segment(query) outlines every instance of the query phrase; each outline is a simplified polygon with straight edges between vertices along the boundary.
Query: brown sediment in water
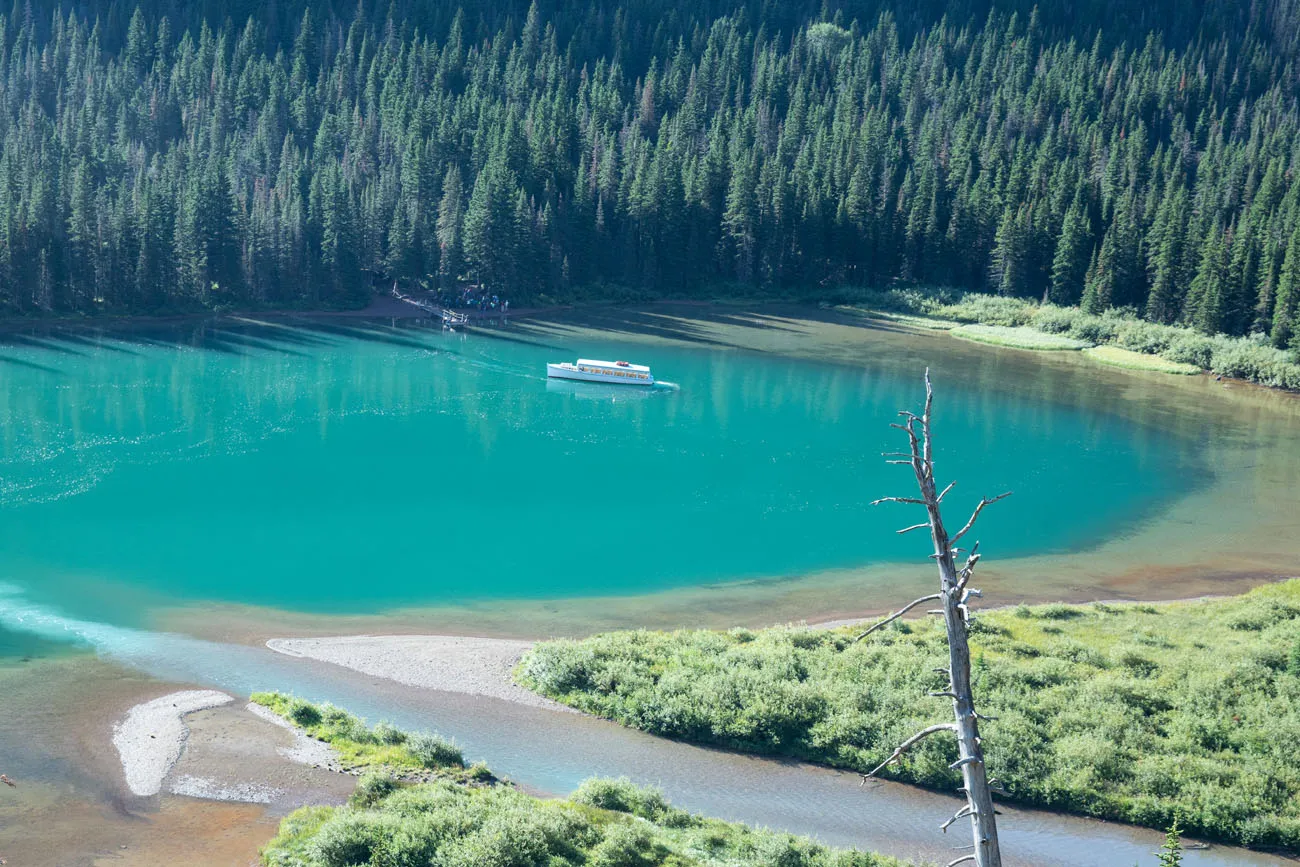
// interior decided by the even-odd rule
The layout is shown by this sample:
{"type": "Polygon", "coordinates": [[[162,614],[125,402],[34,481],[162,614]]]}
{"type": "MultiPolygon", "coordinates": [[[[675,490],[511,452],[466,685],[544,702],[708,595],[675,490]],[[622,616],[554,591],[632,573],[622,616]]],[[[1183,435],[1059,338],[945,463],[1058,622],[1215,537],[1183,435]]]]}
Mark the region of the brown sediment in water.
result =
{"type": "MultiPolygon", "coordinates": [[[[741,581],[643,595],[541,600],[500,600],[490,603],[399,610],[373,615],[313,614],[247,606],[195,605],[156,612],[157,627],[224,642],[258,645],[272,639],[307,639],[343,636],[412,635],[529,640],[628,629],[762,627],[790,623],[854,622],[887,612],[930,590],[935,578],[929,563],[820,573],[806,578],[741,581]]],[[[1081,603],[1100,601],[1168,601],[1240,594],[1256,586],[1297,576],[1295,569],[1235,570],[1223,564],[1161,566],[1137,565],[1082,582],[1069,565],[1014,564],[988,567],[980,579],[988,607],[1054,602],[1081,603]],[[1023,583],[1041,569],[1050,576],[1026,591],[1023,583]]]]}
{"type": "Polygon", "coordinates": [[[275,833],[280,819],[261,806],[166,796],[154,811],[146,813],[127,812],[77,793],[26,782],[21,803],[11,796],[0,807],[0,855],[11,865],[27,867],[109,867],[114,864],[135,867],[175,867],[179,865],[220,865],[230,867],[259,864],[258,851],[275,833]]]}
{"type": "Polygon", "coordinates": [[[0,715],[0,766],[18,785],[0,794],[0,856],[12,865],[74,867],[122,864],[134,867],[172,867],[177,864],[250,865],[258,863],[258,849],[274,835],[281,817],[300,805],[342,803],[355,785],[355,777],[323,768],[300,765],[282,752],[295,746],[294,734],[247,711],[241,703],[185,715],[187,734],[180,757],[165,775],[161,794],[140,798],[130,793],[121,760],[113,745],[114,723],[127,718],[132,708],[166,697],[184,686],[157,681],[86,654],[0,667],[0,693],[5,695],[5,713],[0,715]],[[213,796],[256,799],[264,804],[213,800],[213,796]],[[172,789],[188,789],[208,796],[201,798],[174,794],[172,789]]]}

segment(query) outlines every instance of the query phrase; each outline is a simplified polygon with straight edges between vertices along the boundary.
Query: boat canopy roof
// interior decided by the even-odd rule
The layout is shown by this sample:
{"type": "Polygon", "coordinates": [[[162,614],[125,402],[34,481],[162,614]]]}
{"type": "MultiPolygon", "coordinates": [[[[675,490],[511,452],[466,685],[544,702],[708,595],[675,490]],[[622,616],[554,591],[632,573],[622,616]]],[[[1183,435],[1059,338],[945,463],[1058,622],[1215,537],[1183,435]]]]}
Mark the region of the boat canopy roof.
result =
{"type": "Polygon", "coordinates": [[[586,359],[580,359],[576,362],[578,366],[602,367],[617,370],[633,371],[643,373],[649,373],[650,369],[648,366],[639,365],[623,362],[610,361],[586,359]]]}

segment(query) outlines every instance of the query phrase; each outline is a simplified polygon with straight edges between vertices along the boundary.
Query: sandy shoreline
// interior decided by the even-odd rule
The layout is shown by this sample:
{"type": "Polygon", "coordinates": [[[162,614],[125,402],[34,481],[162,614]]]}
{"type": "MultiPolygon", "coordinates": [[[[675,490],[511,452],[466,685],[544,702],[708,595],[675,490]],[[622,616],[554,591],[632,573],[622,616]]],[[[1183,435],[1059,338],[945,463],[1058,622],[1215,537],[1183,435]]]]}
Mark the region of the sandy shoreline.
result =
{"type": "Polygon", "coordinates": [[[522,655],[534,645],[531,641],[438,635],[356,635],[306,639],[270,639],[266,646],[279,653],[334,664],[357,672],[414,687],[493,698],[520,704],[565,712],[575,712],[570,708],[531,692],[514,683],[511,671],[522,655]]]}
{"type": "Polygon", "coordinates": [[[118,751],[128,788],[134,795],[146,797],[158,794],[166,777],[180,757],[189,731],[182,717],[194,712],[226,704],[234,700],[231,696],[215,690],[190,690],[176,692],[134,706],[123,720],[114,725],[113,742],[118,751]]]}

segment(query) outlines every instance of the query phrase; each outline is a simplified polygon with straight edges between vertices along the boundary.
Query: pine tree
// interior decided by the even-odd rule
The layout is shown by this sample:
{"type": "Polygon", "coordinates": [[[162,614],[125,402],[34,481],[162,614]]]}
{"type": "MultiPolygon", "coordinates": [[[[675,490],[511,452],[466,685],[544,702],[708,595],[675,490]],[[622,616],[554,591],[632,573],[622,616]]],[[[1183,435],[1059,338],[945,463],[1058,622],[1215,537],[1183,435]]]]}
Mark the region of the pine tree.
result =
{"type": "Polygon", "coordinates": [[[1075,198],[1064,219],[1053,257],[1048,300],[1057,305],[1071,305],[1079,303],[1082,293],[1089,262],[1088,257],[1093,244],[1081,192],[1075,198]]]}
{"type": "Polygon", "coordinates": [[[1153,226],[1148,236],[1148,272],[1150,287],[1145,308],[1145,317],[1155,322],[1168,324],[1176,320],[1182,307],[1180,293],[1180,262],[1182,258],[1182,244],[1185,224],[1181,215],[1185,213],[1187,198],[1185,189],[1180,187],[1171,194],[1167,193],[1158,209],[1153,226]]]}
{"type": "Polygon", "coordinates": [[[438,199],[438,286],[450,290],[460,276],[461,262],[460,237],[464,218],[464,186],[460,179],[460,166],[452,162],[442,180],[442,199],[438,199]]]}
{"type": "Polygon", "coordinates": [[[1287,245],[1279,280],[1270,338],[1274,346],[1281,348],[1287,347],[1295,334],[1300,333],[1296,326],[1297,311],[1300,306],[1300,222],[1292,233],[1287,245]]]}
{"type": "Polygon", "coordinates": [[[1184,313],[1184,320],[1208,335],[1221,331],[1226,311],[1227,251],[1224,233],[1217,221],[1206,237],[1202,247],[1200,264],[1192,283],[1184,313]]]}

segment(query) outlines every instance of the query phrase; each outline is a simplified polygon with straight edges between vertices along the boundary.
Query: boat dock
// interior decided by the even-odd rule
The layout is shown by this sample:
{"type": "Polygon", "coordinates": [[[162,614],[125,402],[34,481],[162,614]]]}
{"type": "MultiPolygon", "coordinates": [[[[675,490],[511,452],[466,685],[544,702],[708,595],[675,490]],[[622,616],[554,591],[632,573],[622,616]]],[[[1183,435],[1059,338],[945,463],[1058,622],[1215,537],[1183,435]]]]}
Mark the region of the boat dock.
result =
{"type": "Polygon", "coordinates": [[[444,328],[464,327],[469,325],[470,317],[468,313],[454,310],[440,306],[429,301],[404,294],[399,289],[395,283],[390,293],[395,299],[417,307],[425,311],[432,317],[440,318],[444,328]]]}

